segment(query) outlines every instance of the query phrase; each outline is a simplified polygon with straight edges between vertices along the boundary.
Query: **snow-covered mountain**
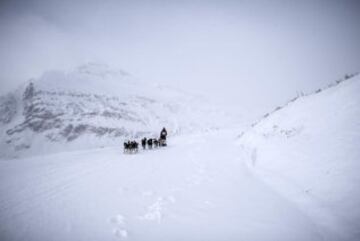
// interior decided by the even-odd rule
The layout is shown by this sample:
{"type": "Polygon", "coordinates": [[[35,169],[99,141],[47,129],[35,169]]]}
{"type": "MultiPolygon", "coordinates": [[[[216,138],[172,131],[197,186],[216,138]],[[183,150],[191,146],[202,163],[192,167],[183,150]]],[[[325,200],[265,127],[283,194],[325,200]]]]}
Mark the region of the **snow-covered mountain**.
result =
{"type": "Polygon", "coordinates": [[[240,137],[239,143],[247,153],[244,158],[248,162],[248,167],[252,170],[271,187],[278,191],[281,195],[297,205],[305,214],[309,216],[324,234],[324,240],[358,240],[360,236],[360,212],[359,208],[360,198],[360,120],[360,75],[345,80],[323,90],[318,90],[312,94],[294,99],[285,106],[276,110],[273,114],[268,114],[240,137]]]}
{"type": "MultiPolygon", "coordinates": [[[[302,241],[306,240],[359,241],[360,220],[359,161],[360,127],[358,119],[360,115],[360,77],[358,76],[313,94],[296,98],[283,107],[265,117],[237,139],[238,128],[230,127],[212,131],[170,136],[166,148],[142,150],[136,155],[124,154],[118,146],[11,159],[0,159],[0,239],[5,241],[16,240],[52,240],[57,241],[70,240],[79,241],[120,240],[138,241],[149,240],[187,240],[196,241],[243,240],[256,241],[271,240],[302,241]]],[[[2,122],[10,128],[15,123],[31,124],[11,137],[15,139],[25,132],[29,132],[35,140],[42,136],[48,144],[85,143],[84,139],[111,139],[112,132],[99,137],[87,127],[85,131],[72,140],[66,140],[78,132],[62,135],[63,128],[52,127],[39,132],[34,131],[31,123],[39,118],[36,110],[27,123],[22,111],[26,111],[28,97],[36,104],[42,99],[57,105],[49,107],[42,107],[54,114],[58,106],[62,112],[68,102],[75,103],[85,111],[106,108],[93,98],[67,95],[69,90],[64,91],[65,98],[58,94],[51,100],[52,94],[40,94],[40,90],[50,91],[50,86],[40,87],[42,81],[34,82],[33,87],[24,88],[20,97],[8,98],[2,109],[8,115],[2,115],[2,122]],[[50,141],[45,134],[58,133],[60,140],[50,141]],[[14,112],[13,105],[21,105],[20,112],[14,112]]],[[[168,103],[174,96],[164,96],[163,89],[147,88],[146,96],[156,101],[143,108],[136,105],[137,100],[133,93],[124,99],[127,105],[136,106],[135,115],[141,115],[137,111],[145,111],[164,100],[168,103]]],[[[104,117],[89,117],[70,112],[56,118],[75,125],[78,118],[89,126],[110,125],[108,121],[94,121],[104,117]]],[[[126,123],[130,130],[130,123],[145,129],[146,125],[141,122],[121,119],[113,123],[126,123]]],[[[166,112],[176,119],[183,108],[179,103],[179,110],[166,112]]],[[[188,100],[185,94],[178,93],[178,98],[188,100]]],[[[205,112],[198,120],[204,124],[205,112]]],[[[192,125],[179,121],[184,128],[192,125]]],[[[197,113],[192,111],[188,118],[197,113]]],[[[154,106],[154,114],[158,111],[154,106]]]]}
{"type": "Polygon", "coordinates": [[[160,129],[164,126],[168,128],[171,134],[182,133],[197,130],[206,130],[218,127],[231,119],[226,114],[209,108],[203,99],[194,96],[174,89],[150,83],[139,81],[124,71],[118,70],[113,70],[106,65],[90,63],[79,67],[69,72],[59,71],[53,71],[47,72],[37,79],[32,79],[15,91],[0,98],[0,156],[18,156],[22,154],[36,154],[110,145],[119,145],[126,138],[138,138],[142,136],[157,136],[160,129]]]}

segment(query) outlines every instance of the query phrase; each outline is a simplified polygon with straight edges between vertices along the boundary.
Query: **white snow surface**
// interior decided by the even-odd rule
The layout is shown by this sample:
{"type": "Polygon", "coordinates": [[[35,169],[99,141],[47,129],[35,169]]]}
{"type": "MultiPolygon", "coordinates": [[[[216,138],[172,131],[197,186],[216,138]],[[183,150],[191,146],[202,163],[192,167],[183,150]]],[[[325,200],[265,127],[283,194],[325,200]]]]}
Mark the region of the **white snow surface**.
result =
{"type": "Polygon", "coordinates": [[[240,240],[255,241],[272,240],[276,241],[311,240],[359,240],[360,221],[359,160],[360,128],[358,118],[360,114],[359,100],[360,78],[355,77],[319,93],[302,97],[273,113],[248,130],[239,138],[240,129],[232,127],[193,133],[169,134],[167,147],[150,150],[142,150],[137,154],[124,154],[121,146],[111,146],[12,159],[4,158],[0,160],[0,240],[8,241],[71,240],[77,241],[120,240],[197,240],[216,241],[240,240]]]}
{"type": "Polygon", "coordinates": [[[108,148],[85,151],[62,153],[39,157],[1,161],[0,208],[1,223],[0,232],[1,240],[75,240],[79,241],[106,240],[321,240],[321,234],[312,221],[294,205],[273,191],[252,175],[241,158],[241,149],[235,145],[233,131],[222,131],[213,133],[170,137],[168,147],[154,150],[143,151],[135,155],[124,154],[120,148],[108,148]]]}
{"type": "Polygon", "coordinates": [[[287,199],[291,201],[316,223],[327,240],[360,240],[360,211],[359,207],[360,199],[360,110],[360,76],[356,76],[335,86],[314,94],[302,97],[275,112],[260,122],[248,131],[239,139],[238,143],[244,150],[248,166],[257,176],[287,199]]]}

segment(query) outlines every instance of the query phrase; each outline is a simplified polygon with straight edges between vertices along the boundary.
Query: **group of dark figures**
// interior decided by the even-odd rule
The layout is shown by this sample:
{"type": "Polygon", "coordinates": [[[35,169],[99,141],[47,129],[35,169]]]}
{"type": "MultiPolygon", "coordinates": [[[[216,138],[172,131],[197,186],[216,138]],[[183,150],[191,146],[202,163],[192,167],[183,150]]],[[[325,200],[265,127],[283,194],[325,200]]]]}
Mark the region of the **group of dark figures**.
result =
{"type": "MultiPolygon", "coordinates": [[[[143,149],[143,150],[148,149],[163,147],[167,145],[166,142],[167,132],[165,128],[163,128],[160,134],[160,138],[159,139],[153,138],[149,138],[148,140],[145,136],[142,140],[141,138],[141,145],[143,149]]],[[[128,140],[130,141],[124,142],[124,153],[129,153],[129,154],[133,153],[137,153],[139,150],[139,144],[136,140],[132,141],[128,140]]]]}

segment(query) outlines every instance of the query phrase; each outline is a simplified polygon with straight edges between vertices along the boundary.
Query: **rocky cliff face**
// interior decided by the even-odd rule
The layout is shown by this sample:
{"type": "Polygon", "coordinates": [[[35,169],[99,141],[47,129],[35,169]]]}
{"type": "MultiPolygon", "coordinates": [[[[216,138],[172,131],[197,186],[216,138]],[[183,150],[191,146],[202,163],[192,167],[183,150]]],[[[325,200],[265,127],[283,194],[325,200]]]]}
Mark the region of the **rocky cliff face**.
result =
{"type": "Polygon", "coordinates": [[[0,123],[2,124],[6,124],[10,122],[12,122],[11,121],[15,115],[17,110],[17,103],[16,99],[14,95],[8,94],[8,95],[1,97],[0,98],[0,123]]]}
{"type": "Polygon", "coordinates": [[[87,68],[83,66],[74,72],[67,74],[48,74],[39,79],[28,82],[25,87],[20,88],[16,91],[0,98],[0,117],[1,147],[0,156],[15,156],[25,153],[36,154],[71,149],[94,147],[109,145],[119,145],[125,138],[138,138],[142,136],[156,135],[162,126],[167,126],[172,133],[205,129],[217,127],[222,122],[214,121],[213,116],[220,114],[203,108],[202,104],[194,97],[162,87],[157,87],[132,81],[129,85],[129,81],[123,78],[124,72],[119,76],[109,71],[102,73],[97,70],[95,74],[92,66],[87,68]],[[84,86],[83,91],[81,86],[87,83],[88,78],[91,85],[91,90],[88,86],[84,86]],[[115,95],[114,86],[119,90],[119,95],[115,95]],[[110,91],[104,91],[108,83],[110,91]],[[74,82],[74,88],[70,85],[74,82]]]}

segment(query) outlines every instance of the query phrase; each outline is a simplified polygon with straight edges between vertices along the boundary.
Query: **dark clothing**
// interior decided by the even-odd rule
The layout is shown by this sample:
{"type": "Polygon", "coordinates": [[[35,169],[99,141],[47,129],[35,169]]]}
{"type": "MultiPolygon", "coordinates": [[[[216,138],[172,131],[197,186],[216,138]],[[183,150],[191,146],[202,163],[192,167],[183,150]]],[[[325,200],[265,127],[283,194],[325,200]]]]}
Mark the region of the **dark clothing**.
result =
{"type": "Polygon", "coordinates": [[[163,128],[160,134],[160,139],[165,139],[166,141],[167,132],[165,128],[163,128]]]}

